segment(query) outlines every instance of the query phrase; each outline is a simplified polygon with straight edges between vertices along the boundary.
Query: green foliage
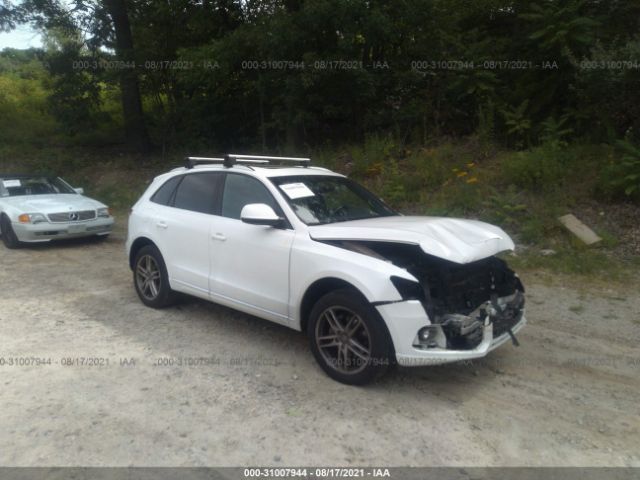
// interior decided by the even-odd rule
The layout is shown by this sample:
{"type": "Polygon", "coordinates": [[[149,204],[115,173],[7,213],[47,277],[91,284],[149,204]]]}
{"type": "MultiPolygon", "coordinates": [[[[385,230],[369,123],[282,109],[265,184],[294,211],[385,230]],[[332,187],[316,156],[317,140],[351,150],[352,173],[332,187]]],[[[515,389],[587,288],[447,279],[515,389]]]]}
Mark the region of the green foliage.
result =
{"type": "Polygon", "coordinates": [[[547,51],[566,53],[580,47],[587,47],[592,44],[596,28],[600,25],[599,21],[581,14],[580,9],[587,3],[583,1],[557,2],[546,1],[542,4],[532,3],[529,7],[529,11],[520,15],[520,18],[529,21],[537,29],[529,35],[529,39],[537,42],[540,48],[547,51]]]}
{"type": "Polygon", "coordinates": [[[347,151],[351,164],[350,174],[357,178],[363,178],[380,173],[387,161],[393,157],[397,150],[397,146],[391,136],[373,135],[367,137],[363,144],[358,144],[350,146],[347,151]]]}
{"type": "Polygon", "coordinates": [[[543,245],[550,246],[546,243],[562,234],[561,228],[556,218],[564,212],[563,206],[567,200],[556,194],[548,193],[540,197],[533,196],[529,193],[518,189],[513,184],[505,188],[492,186],[488,187],[489,193],[482,202],[481,219],[505,227],[509,231],[517,236],[518,243],[533,245],[543,245]]]}
{"type": "Polygon", "coordinates": [[[509,262],[512,267],[518,269],[547,269],[559,273],[589,276],[597,275],[601,280],[624,280],[630,275],[623,262],[604,253],[581,247],[566,247],[558,247],[557,255],[545,256],[540,254],[538,249],[531,249],[516,257],[510,257],[509,262]]]}
{"type": "Polygon", "coordinates": [[[445,143],[433,148],[423,148],[412,151],[406,161],[410,167],[412,173],[406,177],[411,190],[424,188],[431,189],[439,188],[447,184],[455,183],[457,180],[457,174],[463,171],[467,164],[473,161],[472,154],[462,146],[451,143],[445,143]]]}
{"type": "Polygon", "coordinates": [[[383,198],[392,206],[399,206],[406,198],[407,193],[405,189],[404,182],[397,161],[391,158],[389,161],[384,163],[382,169],[382,180],[383,180],[381,192],[383,198]]]}
{"type": "Polygon", "coordinates": [[[542,132],[540,138],[542,143],[547,145],[553,149],[565,148],[569,145],[565,139],[573,133],[573,129],[565,126],[569,119],[569,116],[565,115],[558,120],[553,115],[541,123],[542,132]]]}
{"type": "Polygon", "coordinates": [[[563,183],[571,165],[571,153],[552,144],[547,144],[525,151],[516,153],[504,161],[501,174],[503,182],[507,185],[511,184],[532,191],[549,191],[553,190],[563,183]]]}
{"type": "MultiPolygon", "coordinates": [[[[135,71],[141,89],[147,124],[156,144],[165,150],[178,149],[215,150],[244,149],[282,152],[328,145],[359,144],[368,136],[392,137],[400,149],[409,144],[427,144],[444,136],[458,137],[476,133],[486,151],[491,143],[520,149],[542,144],[566,145],[572,138],[598,142],[624,137],[629,131],[637,144],[640,130],[640,91],[637,87],[637,63],[640,53],[639,27],[640,5],[636,2],[605,2],[593,0],[542,1],[458,0],[406,0],[398,4],[357,0],[196,2],[179,0],[168,2],[126,2],[133,35],[135,71]],[[525,68],[502,65],[506,61],[525,62],[525,68]],[[631,67],[617,68],[620,60],[631,62],[631,67]],[[605,62],[605,67],[592,68],[591,62],[605,62]]],[[[41,136],[42,141],[76,143],[93,142],[116,143],[122,140],[122,118],[118,68],[73,69],[74,60],[114,61],[115,37],[107,2],[79,3],[69,10],[58,2],[28,2],[28,8],[10,7],[4,28],[21,21],[47,27],[50,43],[37,61],[47,61],[48,74],[39,79],[57,132],[41,136]]],[[[367,175],[368,161],[358,159],[357,174],[367,175]]],[[[32,59],[19,59],[21,74],[26,72],[32,59]]],[[[0,56],[2,76],[17,74],[3,68],[5,57],[0,56]]],[[[5,115],[17,116],[10,106],[5,115]]],[[[24,116],[36,117],[33,109],[24,116]]],[[[19,109],[33,107],[23,102],[19,109]]]]}
{"type": "Polygon", "coordinates": [[[447,209],[442,210],[444,214],[457,217],[468,217],[476,215],[484,195],[479,186],[475,184],[468,184],[464,182],[459,182],[447,188],[448,192],[445,194],[449,196],[447,209]]]}
{"type": "Polygon", "coordinates": [[[517,191],[514,185],[510,185],[507,189],[503,191],[492,188],[490,193],[482,203],[483,208],[487,210],[487,220],[501,225],[512,226],[518,225],[528,214],[527,206],[522,199],[522,192],[517,191]]]}
{"type": "Polygon", "coordinates": [[[111,183],[95,185],[89,193],[100,199],[106,204],[118,211],[124,211],[130,208],[144,192],[146,185],[142,184],[133,185],[120,181],[111,183]]]}
{"type": "Polygon", "coordinates": [[[56,125],[55,120],[48,112],[48,92],[43,85],[43,80],[47,74],[34,51],[24,52],[7,49],[0,54],[0,143],[21,144],[28,143],[43,144],[55,134],[56,125]]]}
{"type": "Polygon", "coordinates": [[[574,60],[580,74],[575,77],[574,90],[578,106],[573,109],[573,122],[577,132],[588,132],[591,139],[611,143],[622,137],[629,137],[634,143],[640,143],[640,88],[637,87],[640,55],[640,34],[627,37],[607,44],[601,41],[595,42],[588,54],[574,60]]]}
{"type": "Polygon", "coordinates": [[[622,154],[620,159],[606,167],[603,171],[600,187],[606,194],[612,197],[621,197],[625,196],[634,199],[640,199],[640,147],[632,143],[628,140],[619,140],[616,145],[622,154]]]}
{"type": "Polygon", "coordinates": [[[490,100],[483,105],[479,105],[478,110],[478,126],[476,132],[481,142],[486,145],[493,143],[496,139],[496,109],[494,103],[490,100]]]}
{"type": "Polygon", "coordinates": [[[502,110],[501,112],[504,117],[507,130],[506,129],[506,134],[514,138],[516,147],[521,147],[529,143],[528,135],[531,128],[531,121],[526,115],[526,111],[529,103],[529,99],[525,99],[516,107],[508,107],[502,110]]]}
{"type": "Polygon", "coordinates": [[[48,100],[51,113],[59,122],[65,133],[72,135],[97,127],[97,118],[100,114],[100,88],[96,77],[77,66],[82,54],[82,42],[78,33],[72,34],[62,30],[53,29],[48,32],[46,40],[47,47],[44,60],[50,74],[45,81],[45,85],[50,91],[48,100]]]}

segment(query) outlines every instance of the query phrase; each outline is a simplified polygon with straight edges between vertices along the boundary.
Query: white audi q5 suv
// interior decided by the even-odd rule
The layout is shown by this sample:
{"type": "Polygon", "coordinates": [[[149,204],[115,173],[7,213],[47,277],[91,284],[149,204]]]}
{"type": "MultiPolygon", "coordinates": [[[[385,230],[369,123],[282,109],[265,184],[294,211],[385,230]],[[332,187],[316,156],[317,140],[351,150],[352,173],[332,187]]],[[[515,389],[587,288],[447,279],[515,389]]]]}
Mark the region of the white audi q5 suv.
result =
{"type": "Polygon", "coordinates": [[[185,166],[157,176],[132,209],[126,243],[136,291],[144,304],[156,308],[170,306],[178,292],[200,297],[307,333],[314,356],[326,374],[346,384],[363,384],[371,381],[393,364],[408,366],[430,365],[481,357],[510,339],[518,345],[514,334],[524,326],[524,289],[518,277],[497,254],[515,248],[511,239],[502,229],[479,221],[436,217],[402,216],[356,182],[324,168],[310,166],[308,159],[237,155],[217,159],[189,157],[185,166]]]}

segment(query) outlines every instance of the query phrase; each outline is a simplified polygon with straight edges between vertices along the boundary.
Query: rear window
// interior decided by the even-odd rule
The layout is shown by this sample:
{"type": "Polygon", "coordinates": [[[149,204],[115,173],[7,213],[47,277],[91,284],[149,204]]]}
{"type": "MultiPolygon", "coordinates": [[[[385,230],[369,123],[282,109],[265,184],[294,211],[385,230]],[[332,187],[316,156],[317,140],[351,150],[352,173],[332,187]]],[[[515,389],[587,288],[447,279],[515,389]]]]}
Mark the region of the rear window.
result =
{"type": "Polygon", "coordinates": [[[150,200],[161,205],[170,206],[174,192],[176,187],[182,178],[181,176],[177,176],[171,178],[164,183],[153,195],[150,200]]]}
{"type": "Polygon", "coordinates": [[[218,173],[198,173],[184,176],[181,181],[176,190],[173,202],[174,207],[196,212],[212,214],[216,213],[216,200],[218,196],[222,178],[222,174],[218,173]]]}

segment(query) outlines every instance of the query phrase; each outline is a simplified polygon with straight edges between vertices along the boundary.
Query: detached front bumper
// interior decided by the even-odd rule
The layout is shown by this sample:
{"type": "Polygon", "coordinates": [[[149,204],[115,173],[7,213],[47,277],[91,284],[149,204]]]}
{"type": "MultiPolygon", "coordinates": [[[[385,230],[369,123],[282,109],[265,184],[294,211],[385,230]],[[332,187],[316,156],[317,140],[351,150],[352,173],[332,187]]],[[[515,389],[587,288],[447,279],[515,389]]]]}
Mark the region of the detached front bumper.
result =
{"type": "MultiPolygon", "coordinates": [[[[411,300],[387,304],[377,306],[378,311],[384,320],[389,330],[395,348],[397,363],[403,366],[418,366],[435,365],[484,357],[491,351],[511,339],[507,331],[494,338],[492,322],[486,322],[482,328],[482,338],[479,344],[471,349],[451,349],[442,347],[420,348],[414,346],[417,333],[426,326],[432,325],[420,301],[416,300],[411,300]]],[[[516,323],[510,328],[515,335],[527,322],[523,312],[516,323]]]]}
{"type": "Polygon", "coordinates": [[[112,230],[114,222],[114,217],[100,217],[93,220],[79,222],[59,223],[42,222],[42,223],[31,224],[13,223],[12,227],[19,241],[24,242],[45,242],[58,239],[62,239],[82,237],[97,235],[108,235],[112,230]]]}

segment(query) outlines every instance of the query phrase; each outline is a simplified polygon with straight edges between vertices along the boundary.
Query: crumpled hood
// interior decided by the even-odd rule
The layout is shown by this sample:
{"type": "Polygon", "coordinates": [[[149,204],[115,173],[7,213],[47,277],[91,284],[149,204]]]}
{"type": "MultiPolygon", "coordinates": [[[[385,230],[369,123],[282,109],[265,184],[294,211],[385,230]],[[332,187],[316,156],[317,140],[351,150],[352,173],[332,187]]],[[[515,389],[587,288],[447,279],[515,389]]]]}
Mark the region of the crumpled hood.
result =
{"type": "Polygon", "coordinates": [[[70,211],[87,210],[93,210],[105,206],[99,202],[77,194],[42,194],[40,195],[30,195],[10,197],[1,197],[0,202],[13,207],[25,213],[41,213],[46,214],[70,211]]]}
{"type": "Polygon", "coordinates": [[[460,264],[468,263],[488,257],[507,250],[513,250],[515,246],[510,237],[500,228],[480,221],[438,217],[410,216],[393,216],[370,219],[359,220],[323,225],[309,226],[310,237],[317,240],[341,240],[397,242],[419,245],[425,253],[460,264]]]}

